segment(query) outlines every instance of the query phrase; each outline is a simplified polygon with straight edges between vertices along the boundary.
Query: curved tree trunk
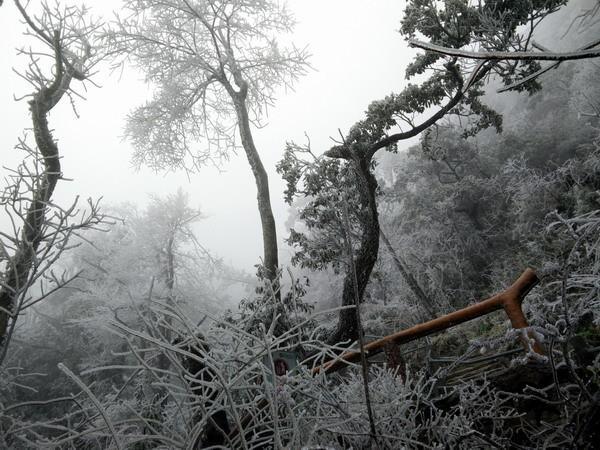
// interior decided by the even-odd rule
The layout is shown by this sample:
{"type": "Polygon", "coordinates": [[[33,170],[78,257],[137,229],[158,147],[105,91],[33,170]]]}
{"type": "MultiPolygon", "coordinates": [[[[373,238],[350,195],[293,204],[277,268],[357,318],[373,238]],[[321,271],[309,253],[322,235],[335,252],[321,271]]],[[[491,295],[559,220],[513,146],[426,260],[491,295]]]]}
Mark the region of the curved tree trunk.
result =
{"type": "Polygon", "coordinates": [[[40,154],[43,165],[43,171],[37,180],[31,180],[32,187],[31,202],[23,219],[23,228],[14,254],[7,262],[6,270],[2,278],[2,286],[0,290],[0,347],[4,354],[7,337],[10,333],[9,326],[10,320],[14,318],[16,303],[28,285],[31,270],[39,246],[43,238],[43,231],[46,218],[46,209],[61,173],[59,152],[48,125],[47,114],[58,102],[69,86],[72,76],[69,72],[64,72],[59,58],[57,58],[56,76],[52,84],[39,90],[29,103],[32,118],[35,141],[40,154]]]}
{"type": "Polygon", "coordinates": [[[247,107],[245,102],[246,90],[242,89],[234,98],[234,102],[237,116],[241,141],[256,182],[258,207],[261,221],[263,237],[263,248],[265,275],[273,284],[276,300],[280,299],[277,277],[278,265],[278,251],[277,236],[274,217],[272,212],[267,173],[263,165],[253,139],[247,107]]]}
{"type": "MultiPolygon", "coordinates": [[[[434,124],[444,116],[463,99],[465,92],[462,78],[454,66],[452,73],[456,76],[457,90],[455,94],[447,103],[421,124],[413,127],[407,131],[386,136],[374,142],[359,142],[334,146],[324,154],[329,157],[344,159],[355,165],[357,176],[357,187],[365,214],[361,221],[363,230],[360,247],[354,259],[354,264],[356,272],[358,299],[361,302],[373,268],[378,256],[380,234],[377,205],[375,198],[377,182],[370,169],[372,159],[378,150],[388,147],[400,141],[414,137],[434,124]]],[[[328,339],[329,343],[335,343],[347,340],[355,340],[358,336],[358,328],[357,313],[352,309],[340,311],[339,323],[336,330],[328,339]]],[[[342,306],[355,304],[354,298],[355,294],[354,288],[353,273],[347,272],[344,284],[342,306]]],[[[467,88],[483,78],[489,72],[490,68],[480,64],[470,79],[467,88]]]]}
{"type": "MultiPolygon", "coordinates": [[[[377,186],[377,182],[370,168],[370,159],[353,152],[351,158],[346,158],[353,167],[356,175],[357,185],[362,210],[359,214],[361,218],[362,232],[360,246],[353,259],[353,268],[350,264],[345,276],[342,297],[342,306],[356,305],[356,297],[358,293],[358,303],[362,302],[365,290],[369,281],[372,270],[377,260],[379,248],[379,226],[378,213],[375,195],[377,186]]],[[[337,329],[329,336],[328,342],[333,344],[345,341],[354,341],[359,337],[358,318],[359,311],[355,308],[340,310],[337,329]]]]}

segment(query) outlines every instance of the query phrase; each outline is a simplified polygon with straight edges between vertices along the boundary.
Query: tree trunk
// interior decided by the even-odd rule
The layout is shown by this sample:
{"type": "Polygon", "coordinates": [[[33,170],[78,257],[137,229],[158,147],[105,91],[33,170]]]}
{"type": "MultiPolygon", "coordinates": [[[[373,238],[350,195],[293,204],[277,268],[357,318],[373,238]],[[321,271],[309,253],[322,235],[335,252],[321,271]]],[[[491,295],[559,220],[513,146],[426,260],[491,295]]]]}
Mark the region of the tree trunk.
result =
{"type": "Polygon", "coordinates": [[[61,170],[58,147],[54,141],[48,125],[47,114],[58,102],[68,87],[72,75],[62,72],[62,68],[58,68],[56,78],[50,86],[40,89],[29,103],[32,118],[35,141],[42,158],[43,166],[43,172],[37,180],[29,180],[32,184],[31,202],[24,217],[22,232],[14,255],[9,259],[5,273],[2,279],[3,285],[0,291],[0,347],[2,355],[6,353],[7,338],[10,333],[9,324],[11,318],[14,314],[17,301],[27,287],[32,265],[43,236],[43,230],[46,219],[46,208],[61,174],[61,170]]]}
{"type": "MultiPolygon", "coordinates": [[[[168,238],[165,254],[166,258],[166,266],[164,272],[165,280],[165,284],[167,291],[167,296],[168,302],[175,302],[174,288],[175,274],[175,266],[174,243],[176,230],[173,230],[173,235],[168,238]]],[[[163,317],[167,326],[159,326],[159,329],[162,335],[164,342],[172,342],[172,317],[167,314],[163,317]]],[[[171,364],[169,359],[165,352],[161,352],[158,358],[158,368],[162,370],[168,370],[171,364]]]]}
{"type": "MultiPolygon", "coordinates": [[[[342,306],[350,306],[356,304],[355,296],[357,291],[360,303],[362,302],[365,290],[369,281],[372,270],[377,260],[379,247],[379,226],[377,206],[375,197],[377,182],[370,169],[370,160],[363,158],[358,155],[354,155],[348,162],[354,167],[361,206],[363,210],[359,213],[362,218],[362,234],[360,246],[354,257],[354,267],[356,271],[356,278],[350,266],[346,272],[343,288],[342,299],[342,306]],[[355,291],[355,277],[357,289],[355,291]]],[[[328,337],[328,342],[333,344],[345,341],[353,341],[357,339],[359,334],[357,314],[360,312],[355,308],[340,310],[337,329],[328,337]]]]}
{"type": "Polygon", "coordinates": [[[247,108],[245,101],[245,89],[233,97],[237,116],[240,135],[242,144],[256,181],[258,207],[261,221],[263,236],[264,259],[263,263],[265,270],[266,277],[273,283],[276,299],[280,299],[277,277],[278,265],[278,253],[277,236],[274,217],[271,209],[270,196],[267,173],[263,165],[253,139],[247,108]]]}

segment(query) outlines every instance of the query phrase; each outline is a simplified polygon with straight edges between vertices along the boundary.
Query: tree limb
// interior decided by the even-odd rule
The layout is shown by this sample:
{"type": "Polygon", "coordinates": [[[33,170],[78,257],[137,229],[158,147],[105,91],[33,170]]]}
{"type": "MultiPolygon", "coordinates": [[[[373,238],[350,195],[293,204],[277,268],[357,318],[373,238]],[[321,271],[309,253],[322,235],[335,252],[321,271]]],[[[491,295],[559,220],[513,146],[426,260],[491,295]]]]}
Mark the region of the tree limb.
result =
{"type": "Polygon", "coordinates": [[[449,56],[481,60],[505,60],[528,61],[563,61],[584,59],[600,57],[600,49],[593,48],[585,50],[579,50],[568,52],[523,52],[519,51],[515,52],[476,52],[445,47],[412,39],[408,41],[409,46],[419,48],[449,56]]]}
{"type": "Polygon", "coordinates": [[[469,88],[478,81],[482,79],[489,71],[490,67],[484,67],[485,63],[478,65],[469,79],[465,87],[465,85],[461,76],[457,74],[457,90],[453,97],[443,106],[437,112],[430,116],[427,120],[405,132],[396,133],[379,140],[370,146],[367,152],[367,157],[371,159],[379,149],[387,147],[399,141],[408,139],[418,135],[442,118],[453,108],[460,103],[469,88]]]}
{"type": "MultiPolygon", "coordinates": [[[[556,61],[546,67],[539,70],[505,87],[501,88],[496,91],[498,93],[502,93],[516,88],[540,76],[550,70],[559,66],[562,61],[556,61]]],[[[597,39],[576,50],[579,51],[588,50],[600,45],[600,39],[597,39]]]]}

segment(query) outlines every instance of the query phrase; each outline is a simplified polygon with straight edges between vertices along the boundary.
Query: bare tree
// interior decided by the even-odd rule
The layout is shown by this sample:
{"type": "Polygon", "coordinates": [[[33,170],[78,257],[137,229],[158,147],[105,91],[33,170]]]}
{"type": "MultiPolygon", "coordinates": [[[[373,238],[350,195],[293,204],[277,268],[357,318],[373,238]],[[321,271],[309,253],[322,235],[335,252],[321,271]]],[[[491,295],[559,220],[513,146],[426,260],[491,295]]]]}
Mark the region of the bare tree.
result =
{"type": "Polygon", "coordinates": [[[152,100],[134,110],[128,118],[126,132],[135,148],[134,161],[138,164],[147,164],[155,169],[172,168],[197,169],[208,162],[218,164],[237,148],[235,128],[239,130],[239,136],[257,185],[257,198],[263,233],[264,263],[267,279],[276,280],[278,264],[277,234],[271,207],[267,174],[253,139],[252,127],[260,125],[260,120],[268,107],[273,104],[276,89],[281,86],[289,87],[307,68],[307,53],[292,46],[280,46],[276,39],[279,34],[291,31],[294,24],[291,14],[277,2],[270,0],[251,1],[247,0],[127,0],[124,5],[128,15],[118,19],[113,31],[109,33],[109,41],[113,52],[131,61],[145,72],[147,81],[156,87],[152,100]]]}
{"type": "Polygon", "coordinates": [[[94,51],[89,40],[98,29],[98,25],[86,19],[86,9],[41,3],[39,16],[32,15],[16,0],[15,4],[28,27],[26,34],[36,40],[39,46],[20,50],[20,54],[29,59],[28,69],[16,73],[34,87],[34,92],[26,96],[31,114],[35,147],[29,145],[25,136],[16,147],[26,154],[20,167],[9,174],[8,183],[0,197],[0,202],[12,225],[12,229],[0,234],[0,262],[4,272],[0,277],[0,362],[4,358],[17,318],[26,308],[35,304],[52,292],[70,282],[75,277],[57,276],[50,269],[68,246],[69,238],[80,229],[102,225],[104,219],[97,204],[88,199],[89,211],[79,211],[77,198],[69,208],[62,208],[52,202],[52,195],[58,182],[62,178],[59,150],[48,124],[48,114],[65,95],[73,102],[73,96],[80,96],[72,87],[73,79],[83,83],[88,80],[94,66],[100,59],[100,55],[94,51]],[[34,299],[28,296],[29,289],[44,277],[47,283],[41,285],[41,295],[34,299]]]}

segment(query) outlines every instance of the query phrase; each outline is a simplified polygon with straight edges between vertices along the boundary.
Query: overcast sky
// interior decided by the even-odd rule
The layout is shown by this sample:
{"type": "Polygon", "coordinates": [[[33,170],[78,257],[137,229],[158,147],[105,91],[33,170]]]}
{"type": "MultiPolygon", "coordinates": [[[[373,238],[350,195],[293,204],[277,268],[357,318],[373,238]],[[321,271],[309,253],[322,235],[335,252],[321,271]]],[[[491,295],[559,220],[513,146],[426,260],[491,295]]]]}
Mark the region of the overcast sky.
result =
{"type": "MultiPolygon", "coordinates": [[[[68,101],[64,101],[50,114],[50,124],[59,143],[64,176],[75,181],[58,183],[55,200],[64,205],[77,195],[96,198],[101,196],[105,205],[128,201],[144,206],[150,194],[173,193],[179,186],[189,193],[193,205],[201,208],[207,217],[195,227],[199,240],[216,253],[240,268],[251,269],[262,254],[262,243],[254,180],[243,152],[233,155],[220,172],[212,167],[204,168],[187,180],[185,173],[155,173],[147,169],[135,171],[130,162],[132,150],[129,144],[121,139],[126,113],[149,97],[148,89],[133,71],[125,72],[121,79],[105,70],[94,79],[103,87],[89,89],[87,100],[76,103],[80,119],[73,114],[68,101]]],[[[402,87],[405,83],[403,73],[411,55],[398,32],[403,4],[395,0],[297,0],[288,3],[297,20],[294,41],[299,46],[308,45],[315,71],[300,79],[294,92],[281,92],[275,107],[270,110],[266,128],[255,131],[255,140],[269,174],[272,200],[280,241],[288,235],[284,225],[288,212],[282,199],[284,185],[274,168],[282,154],[286,140],[303,141],[305,132],[310,136],[314,149],[320,153],[332,145],[329,136],[337,136],[338,127],[344,131],[361,117],[368,103],[402,87]]],[[[0,132],[0,144],[3,166],[15,167],[22,156],[13,148],[23,129],[31,126],[26,101],[14,102],[13,94],[22,95],[32,91],[12,72],[12,68],[24,68],[26,63],[14,50],[23,44],[22,33],[25,29],[12,2],[8,0],[0,9],[0,32],[2,36],[2,63],[0,67],[2,117],[0,132]]],[[[91,0],[87,2],[97,14],[107,14],[119,8],[120,1],[91,0]]],[[[283,249],[282,262],[288,257],[283,249]]]]}

